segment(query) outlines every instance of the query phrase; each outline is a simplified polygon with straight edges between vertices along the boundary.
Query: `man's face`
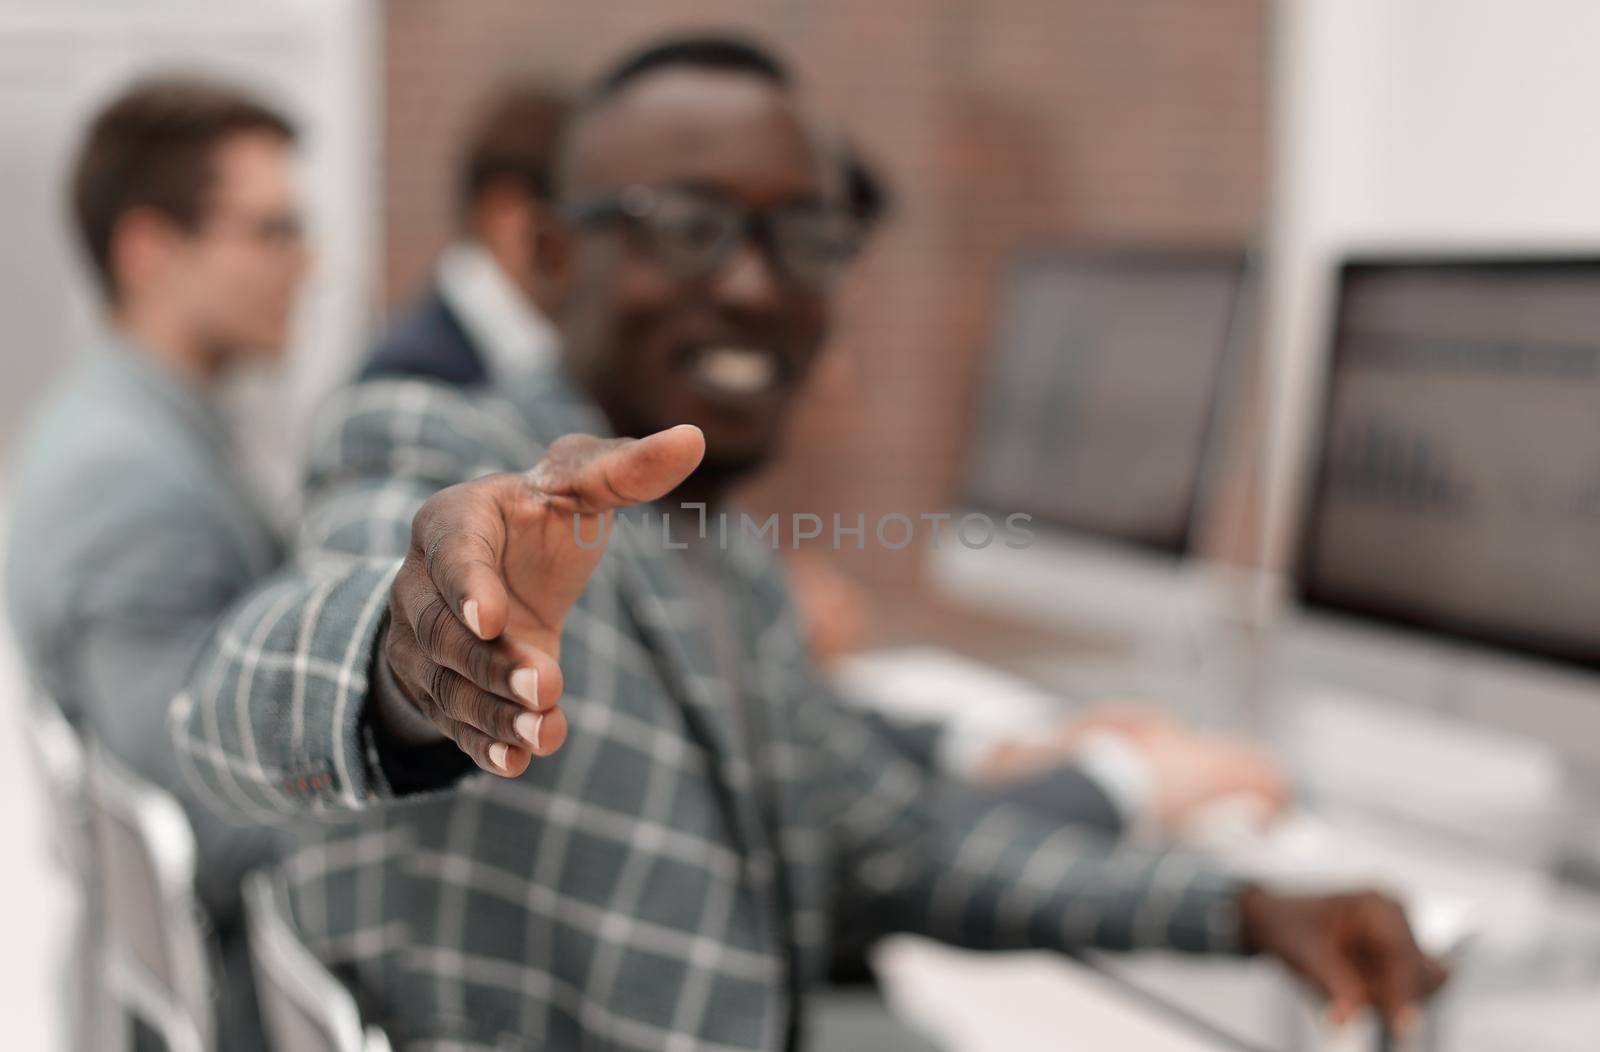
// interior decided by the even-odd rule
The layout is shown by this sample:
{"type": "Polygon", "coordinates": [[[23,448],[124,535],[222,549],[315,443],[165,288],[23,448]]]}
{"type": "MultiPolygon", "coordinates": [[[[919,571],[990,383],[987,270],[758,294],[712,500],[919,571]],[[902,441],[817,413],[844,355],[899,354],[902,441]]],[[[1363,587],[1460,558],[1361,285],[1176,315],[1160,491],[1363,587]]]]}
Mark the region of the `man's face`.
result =
{"type": "Polygon", "coordinates": [[[309,263],[301,231],[300,204],[294,177],[291,147],[279,137],[265,133],[243,133],[223,142],[213,154],[214,181],[198,228],[179,239],[165,286],[169,295],[181,297],[182,308],[203,343],[220,353],[277,355],[286,343],[294,298],[309,263]]]}
{"type": "MultiPolygon", "coordinates": [[[[744,238],[720,265],[692,277],[663,257],[637,227],[621,221],[566,233],[562,250],[540,255],[570,369],[601,406],[617,434],[639,436],[683,422],[698,425],[706,436],[705,476],[731,477],[759,466],[770,456],[828,332],[828,298],[822,285],[790,274],[768,246],[744,238]]],[[[636,187],[687,193],[757,211],[822,204],[826,192],[814,143],[789,95],[755,77],[708,71],[671,70],[645,76],[588,118],[573,144],[565,196],[572,201],[636,187]]]]}

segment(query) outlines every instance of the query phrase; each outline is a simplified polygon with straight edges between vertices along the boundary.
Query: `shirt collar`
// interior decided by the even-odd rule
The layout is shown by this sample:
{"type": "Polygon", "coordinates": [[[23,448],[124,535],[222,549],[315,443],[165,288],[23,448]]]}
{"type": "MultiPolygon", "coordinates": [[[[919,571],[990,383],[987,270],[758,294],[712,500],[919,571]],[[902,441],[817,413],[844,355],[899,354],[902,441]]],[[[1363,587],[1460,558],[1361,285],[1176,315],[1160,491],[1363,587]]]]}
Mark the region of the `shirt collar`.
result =
{"type": "Polygon", "coordinates": [[[440,295],[477,345],[491,379],[497,381],[543,366],[554,355],[559,335],[549,320],[514,286],[491,255],[482,246],[467,241],[448,248],[439,262],[437,276],[440,295]]]}

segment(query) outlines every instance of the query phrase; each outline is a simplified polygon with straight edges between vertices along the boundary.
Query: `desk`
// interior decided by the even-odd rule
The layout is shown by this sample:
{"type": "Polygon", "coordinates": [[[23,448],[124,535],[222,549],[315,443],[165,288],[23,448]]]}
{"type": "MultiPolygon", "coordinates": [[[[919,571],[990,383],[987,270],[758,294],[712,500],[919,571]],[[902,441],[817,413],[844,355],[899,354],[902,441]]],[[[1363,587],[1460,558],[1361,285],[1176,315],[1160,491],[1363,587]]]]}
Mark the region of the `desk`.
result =
{"type": "MultiPolygon", "coordinates": [[[[1600,895],[1557,880],[1539,843],[1549,824],[1530,811],[1525,822],[1498,820],[1513,837],[1501,843],[1465,841],[1461,833],[1474,816],[1440,816],[1436,829],[1423,816],[1384,814],[1368,799],[1319,781],[1314,813],[1338,835],[1345,868],[1324,875],[1394,887],[1415,884],[1473,898],[1479,933],[1456,959],[1453,977],[1414,1047],[1459,1052],[1591,1052],[1600,1045],[1600,895]]],[[[1186,715],[1246,733],[1310,737],[1311,741],[1275,741],[1294,762],[1290,777],[1310,776],[1320,741],[1336,739],[1325,722],[1284,719],[1285,712],[1264,713],[1250,702],[1257,683],[1246,680],[1253,644],[1249,639],[1215,639],[1219,654],[1173,656],[1171,664],[1138,667],[1144,656],[1116,640],[967,608],[948,600],[911,592],[889,597],[879,621],[883,643],[933,642],[1044,687],[1080,695],[1137,690],[1159,695],[1164,684],[1176,688],[1186,715]]],[[[1271,962],[1208,960],[1169,954],[1099,955],[1096,963],[1253,1046],[1290,1049],[1375,1048],[1370,1023],[1339,1036],[1319,1032],[1310,1001],[1271,962]]],[[[1342,714],[1351,730],[1394,746],[1395,732],[1379,715],[1352,707],[1342,714]]],[[[1349,766],[1363,753],[1345,738],[1337,762],[1349,766]]],[[[1438,801],[1449,797],[1430,782],[1417,786],[1438,801]]],[[[1416,747],[1422,756],[1433,742],[1422,739],[1416,747]]],[[[1280,707],[1301,704],[1280,698],[1280,707]]]]}

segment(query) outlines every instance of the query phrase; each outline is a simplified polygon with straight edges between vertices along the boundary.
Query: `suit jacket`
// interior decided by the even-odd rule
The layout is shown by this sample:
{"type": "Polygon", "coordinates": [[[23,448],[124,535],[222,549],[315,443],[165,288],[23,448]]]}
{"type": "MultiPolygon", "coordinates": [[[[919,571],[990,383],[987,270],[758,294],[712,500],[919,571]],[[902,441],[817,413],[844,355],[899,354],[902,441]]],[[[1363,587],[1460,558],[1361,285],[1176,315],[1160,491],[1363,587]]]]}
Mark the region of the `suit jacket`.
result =
{"type": "Polygon", "coordinates": [[[486,384],[490,378],[484,356],[459,318],[438,290],[434,290],[411,310],[397,319],[372,351],[358,376],[359,380],[386,378],[424,378],[455,386],[472,387],[486,384]]]}
{"type": "Polygon", "coordinates": [[[316,817],[328,824],[289,865],[297,920],[318,953],[351,976],[404,1048],[763,1049],[793,1046],[790,1020],[824,967],[836,932],[912,931],[974,947],[1237,947],[1237,884],[1190,857],[1114,846],[1016,806],[990,806],[904,757],[820,680],[810,661],[775,552],[746,537],[730,554],[742,610],[740,644],[762,690],[738,700],[715,675],[703,621],[674,554],[643,533],[618,528],[608,553],[567,620],[561,648],[570,731],[566,746],[513,781],[444,767],[432,789],[397,795],[365,716],[371,665],[380,651],[387,595],[417,505],[440,487],[492,471],[529,468],[552,439],[570,431],[606,432],[598,415],[553,367],[501,387],[507,398],[416,382],[358,384],[332,406],[314,456],[301,569],[257,590],[220,631],[174,711],[174,728],[203,793],[246,821],[316,817]],[[749,739],[738,731],[736,712],[760,729],[749,739]]]}
{"type": "Polygon", "coordinates": [[[221,822],[189,792],[165,724],[172,697],[184,686],[216,620],[234,599],[279,564],[281,545],[227,457],[231,444],[225,425],[200,394],[129,347],[108,342],[73,368],[29,428],[13,466],[6,565],[8,606],[15,633],[35,679],[75,724],[89,732],[139,775],[178,795],[192,818],[199,848],[197,891],[214,920],[228,925],[237,913],[239,877],[272,856],[272,837],[221,822]]]}

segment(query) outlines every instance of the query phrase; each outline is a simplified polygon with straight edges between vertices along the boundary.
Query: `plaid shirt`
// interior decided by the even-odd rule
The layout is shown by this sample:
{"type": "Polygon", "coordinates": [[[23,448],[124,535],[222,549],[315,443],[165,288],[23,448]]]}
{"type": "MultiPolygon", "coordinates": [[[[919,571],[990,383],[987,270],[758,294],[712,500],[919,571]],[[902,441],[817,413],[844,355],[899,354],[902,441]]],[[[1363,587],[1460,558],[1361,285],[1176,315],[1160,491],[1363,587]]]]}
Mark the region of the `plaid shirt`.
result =
{"type": "Polygon", "coordinates": [[[401,798],[388,784],[363,712],[391,584],[417,507],[437,489],[490,472],[530,468],[560,433],[606,433],[598,414],[551,368],[495,396],[411,381],[357,384],[330,406],[315,441],[299,567],[261,586],[228,615],[174,709],[174,734],[195,787],[238,820],[299,825],[302,846],[286,866],[297,921],[314,951],[348,975],[403,1049],[770,1049],[783,1047],[804,992],[822,975],[834,935],[909,930],[970,947],[1235,948],[1237,885],[1186,856],[1112,846],[1018,806],[984,804],[896,752],[869,723],[839,701],[813,669],[771,545],[745,537],[727,554],[741,612],[739,641],[755,690],[736,700],[716,673],[701,614],[677,556],[641,531],[615,529],[610,550],[567,620],[561,650],[570,739],[514,781],[473,772],[401,798]]]}

